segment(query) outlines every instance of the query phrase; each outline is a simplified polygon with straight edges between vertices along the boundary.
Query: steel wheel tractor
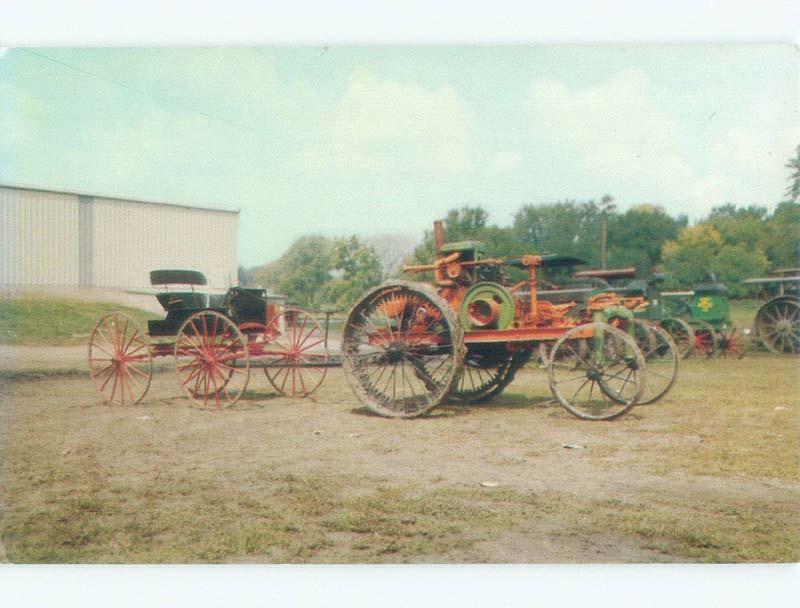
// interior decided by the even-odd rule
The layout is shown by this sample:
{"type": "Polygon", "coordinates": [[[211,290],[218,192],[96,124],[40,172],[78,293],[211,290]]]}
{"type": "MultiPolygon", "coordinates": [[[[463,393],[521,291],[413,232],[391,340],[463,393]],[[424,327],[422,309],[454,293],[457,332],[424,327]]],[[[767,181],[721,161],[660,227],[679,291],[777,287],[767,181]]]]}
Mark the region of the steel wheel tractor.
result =
{"type": "Polygon", "coordinates": [[[433,283],[390,281],[366,293],[351,309],[345,324],[342,340],[342,363],[354,394],[374,412],[390,417],[413,417],[426,413],[445,400],[480,403],[499,395],[542,343],[549,345],[547,366],[551,393],[564,408],[582,419],[607,420],[621,416],[638,403],[654,401],[665,394],[671,384],[654,396],[647,392],[649,362],[636,336],[633,313],[612,297],[594,298],[585,315],[570,315],[578,303],[573,300],[557,303],[539,297],[538,270],[585,263],[577,258],[554,254],[529,254],[514,258],[487,258],[482,245],[474,241],[444,243],[443,223],[435,222],[436,259],[430,264],[403,267],[404,273],[433,273],[433,283]],[[521,270],[528,278],[512,284],[504,271],[508,267],[521,270]]]}

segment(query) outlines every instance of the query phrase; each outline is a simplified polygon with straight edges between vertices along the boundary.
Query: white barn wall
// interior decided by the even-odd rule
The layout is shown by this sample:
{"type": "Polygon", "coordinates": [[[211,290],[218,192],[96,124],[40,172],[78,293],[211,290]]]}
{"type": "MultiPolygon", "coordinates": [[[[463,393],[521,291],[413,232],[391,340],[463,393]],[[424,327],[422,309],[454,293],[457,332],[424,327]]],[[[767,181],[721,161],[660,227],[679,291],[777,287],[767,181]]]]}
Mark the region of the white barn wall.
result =
{"type": "Polygon", "coordinates": [[[166,204],[0,186],[0,285],[15,286],[96,287],[115,289],[149,288],[149,271],[158,268],[189,268],[203,271],[212,287],[224,288],[237,283],[237,246],[239,212],[188,207],[166,204]]]}
{"type": "Polygon", "coordinates": [[[238,214],[228,212],[98,198],[94,198],[92,232],[93,285],[100,287],[149,287],[149,270],[161,268],[187,268],[204,272],[211,287],[224,288],[236,284],[237,270],[235,249],[238,230],[238,214]]]}
{"type": "Polygon", "coordinates": [[[77,195],[6,188],[0,188],[0,284],[15,285],[78,285],[79,275],[79,243],[77,238],[79,218],[78,199],[77,195]]]}

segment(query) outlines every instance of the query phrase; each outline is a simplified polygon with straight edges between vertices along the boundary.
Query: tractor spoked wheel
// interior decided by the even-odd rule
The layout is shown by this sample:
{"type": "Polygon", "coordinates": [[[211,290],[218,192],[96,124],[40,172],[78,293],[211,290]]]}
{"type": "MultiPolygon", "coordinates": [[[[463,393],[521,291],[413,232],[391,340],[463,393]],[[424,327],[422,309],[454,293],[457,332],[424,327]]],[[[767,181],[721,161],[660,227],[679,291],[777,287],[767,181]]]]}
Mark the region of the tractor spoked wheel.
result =
{"type": "Polygon", "coordinates": [[[694,320],[694,326],[695,337],[694,346],[694,353],[698,356],[709,358],[714,356],[718,347],[718,341],[717,334],[713,326],[706,322],[701,320],[694,320]]]}
{"type": "Polygon", "coordinates": [[[685,320],[674,317],[662,319],[660,324],[662,328],[668,332],[672,338],[678,350],[678,356],[683,359],[690,357],[693,352],[695,344],[695,330],[685,320]]]}
{"type": "Polygon", "coordinates": [[[250,369],[247,340],[239,329],[229,318],[215,311],[201,311],[190,316],[179,329],[174,346],[178,379],[183,392],[194,402],[204,407],[212,404],[218,409],[232,405],[240,399],[248,384],[250,369]]]}
{"type": "Polygon", "coordinates": [[[755,330],[759,338],[770,351],[780,354],[800,354],[800,300],[792,296],[782,296],[769,301],[760,308],[755,318],[755,330]]]}
{"type": "Polygon", "coordinates": [[[636,405],[644,390],[646,366],[644,356],[632,338],[622,331],[604,323],[595,322],[578,326],[570,330],[556,342],[551,352],[548,372],[551,391],[561,405],[579,418],[591,420],[609,420],[619,417],[636,405]],[[585,348],[578,345],[584,337],[585,348]]]}
{"type": "Polygon", "coordinates": [[[152,360],[148,336],[140,324],[127,314],[115,312],[104,315],[95,326],[90,336],[88,344],[88,363],[90,376],[108,405],[132,405],[142,400],[149,388],[152,375],[152,360]]]}
{"type": "Polygon", "coordinates": [[[719,356],[725,358],[730,358],[741,359],[745,353],[744,337],[739,329],[734,328],[720,330],[717,334],[718,344],[717,351],[719,356]]]}
{"type": "Polygon", "coordinates": [[[351,310],[345,324],[342,342],[343,367],[351,387],[359,399],[373,411],[381,415],[393,417],[410,417],[422,415],[440,403],[450,391],[460,375],[464,360],[463,332],[451,307],[428,285],[399,281],[370,290],[351,310]]]}
{"type": "Polygon", "coordinates": [[[646,367],[644,371],[645,379],[645,387],[637,405],[651,404],[662,398],[673,386],[677,376],[680,355],[678,349],[669,333],[657,325],[638,319],[630,319],[622,322],[619,328],[632,336],[644,356],[646,367]],[[628,328],[628,324],[632,324],[632,333],[628,328]]]}
{"type": "Polygon", "coordinates": [[[297,308],[287,308],[273,318],[266,329],[266,335],[270,337],[264,348],[265,361],[264,370],[268,380],[275,390],[282,395],[297,398],[307,397],[317,390],[325,378],[329,363],[329,357],[324,330],[314,317],[307,311],[297,308]]]}
{"type": "Polygon", "coordinates": [[[480,403],[487,402],[501,393],[513,380],[517,371],[529,360],[533,352],[530,348],[524,348],[514,351],[509,351],[504,344],[495,345],[491,344],[479,345],[468,348],[463,372],[448,396],[452,401],[468,403],[480,403]]]}

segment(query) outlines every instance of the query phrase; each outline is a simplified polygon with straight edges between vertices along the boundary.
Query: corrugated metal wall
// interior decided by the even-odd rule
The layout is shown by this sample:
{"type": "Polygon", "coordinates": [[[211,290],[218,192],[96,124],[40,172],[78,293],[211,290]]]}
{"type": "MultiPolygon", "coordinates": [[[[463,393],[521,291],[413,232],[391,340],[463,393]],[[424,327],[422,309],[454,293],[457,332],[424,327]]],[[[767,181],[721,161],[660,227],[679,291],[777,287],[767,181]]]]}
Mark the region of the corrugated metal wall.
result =
{"type": "Polygon", "coordinates": [[[202,271],[212,287],[225,287],[236,284],[236,243],[238,227],[238,215],[224,212],[95,198],[93,205],[92,233],[93,285],[104,287],[149,285],[149,270],[160,268],[187,268],[202,271]]]}
{"type": "Polygon", "coordinates": [[[0,284],[13,285],[78,285],[79,275],[79,259],[78,234],[79,220],[78,197],[74,195],[6,188],[0,188],[0,284]]]}
{"type": "Polygon", "coordinates": [[[199,270],[205,274],[211,286],[223,288],[237,283],[236,247],[238,235],[238,213],[105,198],[0,187],[0,285],[41,285],[127,288],[149,287],[149,271],[158,268],[187,268],[199,270]]]}

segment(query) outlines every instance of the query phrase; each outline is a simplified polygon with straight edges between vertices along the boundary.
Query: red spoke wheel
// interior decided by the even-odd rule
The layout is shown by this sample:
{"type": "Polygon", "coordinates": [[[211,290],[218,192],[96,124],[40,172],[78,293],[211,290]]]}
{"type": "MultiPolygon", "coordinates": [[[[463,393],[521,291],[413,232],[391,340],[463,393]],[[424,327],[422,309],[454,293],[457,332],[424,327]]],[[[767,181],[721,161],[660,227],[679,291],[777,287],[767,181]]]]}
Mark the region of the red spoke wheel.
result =
{"type": "Polygon", "coordinates": [[[718,346],[718,341],[716,332],[710,324],[701,320],[693,320],[695,334],[694,349],[694,353],[698,356],[709,358],[713,356],[717,350],[718,346]]]}
{"type": "Polygon", "coordinates": [[[372,289],[351,309],[345,324],[342,340],[343,368],[354,393],[371,410],[383,416],[408,418],[424,414],[440,403],[449,393],[460,376],[465,354],[462,329],[451,306],[428,285],[403,281],[398,281],[372,289]]]}
{"type": "Polygon", "coordinates": [[[323,328],[309,312],[298,308],[287,308],[273,318],[265,330],[269,341],[264,347],[265,371],[268,380],[276,391],[286,396],[299,398],[311,395],[322,383],[326,375],[329,364],[329,354],[326,343],[326,337],[323,328]]]}
{"type": "Polygon", "coordinates": [[[718,352],[720,357],[740,359],[745,355],[745,349],[744,338],[740,330],[736,328],[726,329],[718,331],[718,352]]]}
{"type": "Polygon", "coordinates": [[[215,311],[201,311],[191,316],[182,324],[176,338],[174,349],[178,379],[184,393],[197,404],[207,408],[211,403],[218,409],[232,405],[238,401],[246,388],[249,378],[249,360],[247,340],[238,328],[229,318],[215,311]]]}
{"type": "Polygon", "coordinates": [[[152,374],[152,361],[148,336],[139,323],[127,314],[116,312],[104,315],[95,326],[90,336],[88,346],[88,362],[90,376],[103,396],[107,404],[137,404],[146,394],[150,385],[152,374]]]}

